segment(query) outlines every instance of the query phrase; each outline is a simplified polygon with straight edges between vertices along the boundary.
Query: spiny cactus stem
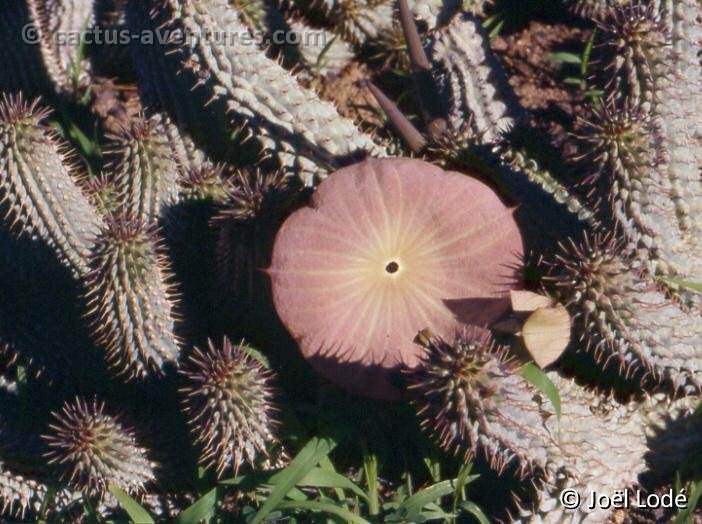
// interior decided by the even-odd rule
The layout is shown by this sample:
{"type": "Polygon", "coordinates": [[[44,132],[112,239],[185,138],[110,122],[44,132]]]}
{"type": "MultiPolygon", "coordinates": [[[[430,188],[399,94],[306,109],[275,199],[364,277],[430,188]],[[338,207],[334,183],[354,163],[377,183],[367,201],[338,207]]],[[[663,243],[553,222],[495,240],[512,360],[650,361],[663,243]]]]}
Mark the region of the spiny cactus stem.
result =
{"type": "Polygon", "coordinates": [[[7,205],[4,218],[11,229],[16,229],[20,233],[31,233],[41,237],[78,275],[84,272],[91,243],[99,227],[100,219],[85,195],[72,179],[71,157],[55,133],[46,127],[43,122],[49,112],[38,107],[38,101],[27,103],[21,94],[16,96],[4,94],[0,104],[0,202],[7,205]]]}
{"type": "Polygon", "coordinates": [[[168,119],[164,115],[156,114],[148,119],[142,112],[130,125],[125,127],[118,133],[109,137],[115,144],[111,154],[118,159],[115,168],[118,174],[117,180],[123,199],[121,204],[123,213],[131,215],[140,220],[151,221],[163,216],[168,207],[176,203],[178,199],[178,177],[187,161],[187,152],[181,152],[177,145],[180,138],[170,129],[168,119]]]}
{"type": "Polygon", "coordinates": [[[54,464],[63,471],[63,475],[70,485],[85,492],[90,496],[102,497],[111,484],[128,492],[135,493],[144,491],[144,486],[155,479],[154,472],[155,463],[150,462],[144,448],[138,447],[132,429],[124,426],[118,418],[107,413],[105,403],[95,399],[91,401],[78,397],[72,402],[65,402],[60,411],[53,412],[54,421],[50,423],[48,433],[42,436],[50,450],[44,454],[50,464],[54,464]]]}
{"type": "Polygon", "coordinates": [[[371,82],[367,80],[364,84],[375,98],[390,121],[406,143],[413,152],[418,153],[423,150],[427,143],[425,139],[412,123],[406,117],[394,102],[389,99],[380,89],[371,82]]]}
{"type": "Polygon", "coordinates": [[[271,402],[273,394],[270,386],[271,374],[243,342],[236,347],[226,337],[219,348],[208,340],[208,350],[195,349],[185,369],[180,371],[186,382],[181,389],[186,414],[198,444],[202,447],[200,462],[207,467],[215,467],[218,478],[222,476],[225,470],[232,468],[235,474],[242,463],[247,462],[253,465],[257,455],[267,455],[267,444],[275,439],[270,431],[276,424],[271,415],[276,411],[271,402]]]}
{"type": "Polygon", "coordinates": [[[175,310],[177,299],[171,288],[169,267],[161,254],[162,248],[158,238],[156,225],[120,216],[110,219],[99,236],[91,261],[92,272],[87,275],[87,302],[91,310],[89,314],[92,318],[97,342],[107,345],[109,362],[131,376],[146,376],[148,369],[162,374],[164,364],[178,362],[179,340],[173,331],[175,323],[178,319],[175,310]]]}

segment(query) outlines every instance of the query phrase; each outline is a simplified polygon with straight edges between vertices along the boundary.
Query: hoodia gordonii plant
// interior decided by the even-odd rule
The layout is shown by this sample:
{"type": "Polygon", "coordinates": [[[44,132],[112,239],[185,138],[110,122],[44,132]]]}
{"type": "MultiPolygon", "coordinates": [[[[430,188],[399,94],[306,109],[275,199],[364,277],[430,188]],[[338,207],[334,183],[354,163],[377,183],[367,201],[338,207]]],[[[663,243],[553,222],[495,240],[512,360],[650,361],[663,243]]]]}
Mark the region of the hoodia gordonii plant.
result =
{"type": "MultiPolygon", "coordinates": [[[[0,177],[3,219],[0,279],[11,296],[0,295],[2,364],[1,410],[17,427],[45,435],[43,451],[18,453],[0,431],[0,494],[4,513],[24,518],[65,517],[90,502],[101,519],[117,516],[113,493],[128,492],[165,520],[193,503],[197,493],[232,521],[273,505],[258,498],[278,476],[268,471],[254,496],[248,490],[277,436],[310,420],[309,398],[326,399],[330,386],[304,366],[295,348],[325,357],[321,370],[352,362],[357,377],[374,377],[368,364],[387,364],[374,384],[410,401],[429,437],[462,463],[476,456],[519,485],[508,511],[515,520],[542,522],[601,522],[610,517],[608,509],[564,508],[558,498],[565,488],[581,496],[643,486],[653,490],[678,474],[692,476],[689,459],[702,443],[695,407],[700,389],[702,326],[699,295],[702,192],[700,185],[700,6],[694,0],[567,2],[597,28],[598,82],[604,96],[581,110],[572,138],[578,158],[550,142],[518,100],[491,49],[481,16],[498,8],[479,2],[227,2],[223,0],[13,1],[0,15],[6,70],[0,71],[0,177]],[[385,36],[400,27],[407,44],[414,97],[399,96],[383,70],[357,87],[374,95],[403,143],[379,122],[353,121],[311,87],[344,75],[305,49],[277,48],[222,36],[278,27],[315,27],[343,42],[344,68],[390,63],[398,48],[385,36]],[[568,309],[575,334],[566,353],[545,374],[559,395],[547,394],[524,377],[519,311],[509,311],[508,289],[491,289],[501,273],[491,247],[535,289],[568,309]],[[108,134],[91,111],[105,95],[94,66],[116,49],[59,48],[50,36],[63,28],[88,27],[106,17],[115,25],[155,39],[131,42],[131,62],[118,70],[136,72],[135,117],[124,109],[121,131],[108,134]],[[459,325],[447,302],[464,299],[470,280],[492,296],[474,295],[476,311],[497,293],[506,305],[479,325],[459,325]],[[497,231],[509,229],[514,250],[496,248],[486,232],[474,240],[473,195],[490,200],[497,231]],[[85,126],[57,126],[75,113],[90,121],[105,158],[88,154],[92,143],[85,126]],[[276,412],[271,394],[273,377],[301,399],[276,412]],[[34,45],[21,41],[16,25],[36,22],[45,32],[34,45]],[[271,362],[246,344],[231,345],[243,336],[260,342],[271,362]],[[363,358],[375,336],[384,352],[376,360],[363,358]],[[414,268],[384,258],[386,249],[418,263],[414,268]],[[52,278],[31,278],[31,268],[40,261],[52,278]],[[363,247],[384,264],[367,266],[358,252],[363,247]],[[89,160],[90,169],[68,152],[68,140],[89,160]],[[51,114],[31,98],[38,93],[59,110],[51,114]],[[226,488],[246,492],[248,498],[217,498],[226,488]],[[58,477],[68,485],[54,497],[45,497],[58,477]],[[121,405],[133,431],[110,413],[121,405]],[[378,329],[394,319],[403,320],[402,329],[378,329]],[[464,235],[449,229],[455,219],[464,235]],[[275,319],[274,306],[290,333],[275,319]]],[[[330,375],[349,390],[361,384],[330,375]]],[[[365,456],[363,471],[368,477],[374,461],[365,456]]],[[[298,447],[302,430],[284,442],[298,447]]],[[[333,473],[321,467],[304,480],[333,473]]],[[[312,497],[307,489],[291,491],[293,497],[312,497]]]]}
{"type": "Polygon", "coordinates": [[[499,471],[510,469],[528,478],[540,501],[538,509],[522,506],[518,500],[513,518],[520,521],[549,522],[577,521],[596,522],[606,521],[609,508],[587,507],[593,493],[604,494],[638,486],[638,479],[653,470],[659,475],[669,475],[679,469],[682,461],[699,447],[700,437],[695,431],[699,424],[688,422],[696,402],[690,398],[671,400],[660,394],[637,401],[621,403],[606,395],[582,386],[551,371],[547,374],[559,392],[560,407],[556,409],[550,400],[519,373],[520,365],[506,351],[482,335],[467,331],[450,343],[434,337],[422,339],[426,350],[423,365],[407,373],[409,393],[425,428],[444,449],[465,457],[482,455],[499,471]],[[671,446],[669,427],[692,428],[692,432],[671,446]],[[560,499],[564,490],[570,490],[582,503],[566,509],[560,499]]]}
{"type": "Polygon", "coordinates": [[[550,434],[541,419],[537,404],[533,402],[534,390],[518,375],[516,362],[510,360],[505,348],[498,348],[483,331],[468,331],[457,337],[453,344],[432,335],[420,335],[426,346],[422,365],[408,372],[408,387],[424,428],[434,434],[435,438],[445,449],[460,453],[466,458],[481,451],[496,469],[501,470],[516,458],[525,475],[535,465],[544,465],[546,461],[546,444],[550,434]]]}
{"type": "MultiPolygon", "coordinates": [[[[156,353],[167,354],[166,360],[175,361],[178,351],[173,332],[173,316],[159,257],[155,254],[154,237],[142,229],[147,226],[126,206],[120,206],[115,213],[103,219],[80,186],[80,180],[69,172],[65,149],[53,132],[43,124],[49,114],[34,103],[30,104],[19,97],[4,98],[0,111],[3,129],[2,161],[4,203],[9,226],[20,234],[37,235],[44,240],[86,285],[87,307],[91,313],[96,312],[96,332],[101,343],[106,343],[114,360],[124,360],[126,369],[139,374],[143,367],[141,357],[130,351],[136,341],[145,361],[153,360],[160,369],[164,361],[156,353]],[[130,342],[122,345],[117,342],[126,335],[130,342]],[[156,338],[165,342],[167,349],[161,349],[156,338]]],[[[130,194],[135,200],[143,193],[158,202],[159,197],[147,186],[130,194]]],[[[140,175],[140,166],[136,165],[128,177],[134,179],[140,175]]]]}
{"type": "Polygon", "coordinates": [[[158,371],[163,369],[165,363],[177,361],[179,350],[178,340],[173,331],[172,291],[166,286],[169,277],[152,228],[137,219],[119,217],[110,219],[96,239],[90,261],[91,270],[85,277],[88,304],[91,309],[97,341],[106,347],[110,363],[120,368],[125,373],[143,376],[151,369],[158,371]]]}

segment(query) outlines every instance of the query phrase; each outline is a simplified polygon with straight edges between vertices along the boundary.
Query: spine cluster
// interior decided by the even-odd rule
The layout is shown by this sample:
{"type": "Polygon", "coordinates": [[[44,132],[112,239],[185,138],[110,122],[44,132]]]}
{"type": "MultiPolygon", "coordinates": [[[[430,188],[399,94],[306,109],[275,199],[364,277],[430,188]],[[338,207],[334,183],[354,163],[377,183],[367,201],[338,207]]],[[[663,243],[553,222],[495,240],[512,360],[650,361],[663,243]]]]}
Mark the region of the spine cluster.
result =
{"type": "Polygon", "coordinates": [[[189,359],[188,365],[182,372],[185,383],[181,389],[185,412],[188,416],[195,440],[201,449],[200,460],[206,467],[214,467],[219,478],[226,470],[233,469],[235,474],[244,461],[253,464],[259,454],[266,454],[268,443],[274,439],[270,429],[275,425],[272,404],[271,374],[243,342],[235,347],[226,337],[219,347],[209,341],[207,350],[196,349],[189,359]]]}
{"type": "Polygon", "coordinates": [[[104,495],[108,488],[114,486],[132,493],[143,491],[146,485],[154,479],[153,464],[148,460],[144,449],[138,446],[131,431],[106,412],[104,403],[77,398],[74,402],[65,404],[60,411],[54,414],[55,421],[49,427],[49,432],[45,436],[50,450],[46,456],[50,464],[54,464],[64,471],[64,476],[73,488],[95,494],[104,495]]]}

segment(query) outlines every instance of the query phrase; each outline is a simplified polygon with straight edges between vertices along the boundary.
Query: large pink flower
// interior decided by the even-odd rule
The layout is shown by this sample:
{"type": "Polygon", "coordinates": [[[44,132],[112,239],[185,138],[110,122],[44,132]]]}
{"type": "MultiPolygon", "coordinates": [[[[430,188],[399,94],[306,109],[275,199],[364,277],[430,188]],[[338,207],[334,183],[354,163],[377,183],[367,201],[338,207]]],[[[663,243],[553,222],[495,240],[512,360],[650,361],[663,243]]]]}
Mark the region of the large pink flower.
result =
{"type": "Polygon", "coordinates": [[[472,177],[444,170],[418,159],[371,159],[337,171],[320,184],[309,207],[296,211],[283,225],[276,238],[270,272],[275,306],[281,319],[300,346],[304,355],[319,372],[350,390],[378,398],[395,398],[398,392],[389,380],[391,372],[403,366],[415,367],[422,350],[412,342],[419,331],[426,328],[449,341],[465,324],[487,326],[509,308],[509,290],[518,285],[522,256],[522,239],[510,211],[490,188],[472,177]]]}

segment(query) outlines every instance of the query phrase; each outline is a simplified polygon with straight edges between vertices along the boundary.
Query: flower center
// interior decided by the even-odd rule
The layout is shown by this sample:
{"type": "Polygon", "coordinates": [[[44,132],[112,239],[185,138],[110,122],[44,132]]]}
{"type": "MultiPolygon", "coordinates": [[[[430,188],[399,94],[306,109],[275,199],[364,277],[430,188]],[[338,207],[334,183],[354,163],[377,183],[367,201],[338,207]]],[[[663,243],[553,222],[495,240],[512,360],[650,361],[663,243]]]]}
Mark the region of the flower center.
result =
{"type": "Polygon", "coordinates": [[[391,261],[387,263],[385,267],[385,271],[389,274],[393,274],[399,271],[400,267],[398,263],[395,261],[391,261]]]}

